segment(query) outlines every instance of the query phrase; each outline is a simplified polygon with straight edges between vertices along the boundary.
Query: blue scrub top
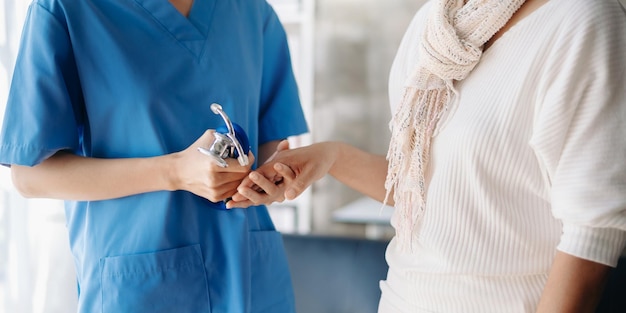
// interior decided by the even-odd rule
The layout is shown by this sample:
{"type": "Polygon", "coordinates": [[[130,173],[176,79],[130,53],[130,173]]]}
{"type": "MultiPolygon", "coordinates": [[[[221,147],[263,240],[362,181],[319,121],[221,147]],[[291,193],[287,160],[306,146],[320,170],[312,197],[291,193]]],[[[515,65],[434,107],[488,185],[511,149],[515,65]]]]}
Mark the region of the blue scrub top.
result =
{"type": "MultiPolygon", "coordinates": [[[[79,155],[103,158],[151,157],[183,150],[209,129],[223,125],[221,118],[210,111],[211,102],[219,102],[231,119],[246,130],[255,156],[259,144],[307,132],[291,67],[285,32],[271,7],[263,0],[196,0],[187,19],[165,0],[35,0],[29,8],[10,92],[1,137],[0,164],[36,165],[60,150],[70,150],[79,155]]],[[[276,232],[265,206],[225,211],[213,208],[217,205],[186,191],[161,191],[104,201],[66,202],[66,210],[72,251],[76,262],[80,312],[237,312],[294,312],[294,303],[290,278],[280,234],[276,232]]]]}

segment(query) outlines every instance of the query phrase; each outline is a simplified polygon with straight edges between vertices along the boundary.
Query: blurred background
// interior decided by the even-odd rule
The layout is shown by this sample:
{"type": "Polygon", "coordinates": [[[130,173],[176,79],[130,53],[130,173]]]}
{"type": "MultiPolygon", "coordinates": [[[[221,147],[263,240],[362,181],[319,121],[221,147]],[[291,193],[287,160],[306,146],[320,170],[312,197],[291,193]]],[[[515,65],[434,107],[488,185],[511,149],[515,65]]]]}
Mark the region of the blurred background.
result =
{"type": "MultiPolygon", "coordinates": [[[[389,138],[388,122],[390,117],[387,89],[387,81],[390,67],[403,34],[411,19],[424,0],[269,0],[276,10],[288,33],[294,68],[311,133],[290,139],[295,146],[330,140],[344,141],[371,152],[385,154],[389,138]]],[[[76,286],[73,271],[73,261],[68,248],[62,203],[50,200],[25,200],[16,193],[11,185],[9,169],[0,167],[0,312],[22,313],[69,312],[75,310],[76,286]]],[[[272,205],[270,211],[279,230],[288,234],[325,235],[387,240],[392,234],[388,220],[392,209],[365,198],[330,177],[326,177],[316,183],[297,199],[285,203],[272,205]]],[[[3,113],[26,10],[31,0],[0,0],[0,119],[3,113]]]]}
{"type": "MultiPolygon", "coordinates": [[[[284,0],[271,0],[288,32],[296,77],[298,81],[302,100],[312,133],[297,140],[296,145],[333,140],[344,141],[371,152],[386,154],[389,137],[388,122],[390,118],[387,84],[390,67],[404,32],[415,12],[426,1],[406,0],[304,0],[300,1],[284,0]]],[[[364,212],[353,212],[349,205],[361,198],[359,194],[329,176],[315,183],[308,191],[293,202],[272,206],[271,211],[278,228],[285,232],[363,236],[370,232],[386,233],[384,222],[385,216],[378,216],[383,204],[366,201],[365,206],[360,205],[364,212]],[[374,225],[368,226],[362,218],[363,214],[372,215],[374,225]],[[383,217],[383,224],[379,228],[376,220],[383,217]]]]}

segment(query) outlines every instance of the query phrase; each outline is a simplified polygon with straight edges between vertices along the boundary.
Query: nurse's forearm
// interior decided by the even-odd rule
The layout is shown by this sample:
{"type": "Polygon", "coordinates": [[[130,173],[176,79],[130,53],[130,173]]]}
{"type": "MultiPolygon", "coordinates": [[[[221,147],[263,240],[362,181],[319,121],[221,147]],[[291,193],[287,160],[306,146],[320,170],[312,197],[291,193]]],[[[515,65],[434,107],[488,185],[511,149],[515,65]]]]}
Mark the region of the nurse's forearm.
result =
{"type": "Polygon", "coordinates": [[[165,156],[148,158],[106,159],[85,158],[68,153],[60,152],[39,164],[33,167],[12,165],[12,174],[14,185],[23,196],[30,198],[48,198],[70,200],[101,200],[115,198],[152,191],[173,189],[171,178],[172,162],[170,156],[165,156]]]}
{"type": "Polygon", "coordinates": [[[257,160],[259,165],[264,163],[268,160],[267,159],[274,155],[275,151],[276,153],[277,148],[281,142],[280,140],[275,140],[277,141],[271,141],[263,144],[259,146],[258,156],[258,160],[257,160]]]}

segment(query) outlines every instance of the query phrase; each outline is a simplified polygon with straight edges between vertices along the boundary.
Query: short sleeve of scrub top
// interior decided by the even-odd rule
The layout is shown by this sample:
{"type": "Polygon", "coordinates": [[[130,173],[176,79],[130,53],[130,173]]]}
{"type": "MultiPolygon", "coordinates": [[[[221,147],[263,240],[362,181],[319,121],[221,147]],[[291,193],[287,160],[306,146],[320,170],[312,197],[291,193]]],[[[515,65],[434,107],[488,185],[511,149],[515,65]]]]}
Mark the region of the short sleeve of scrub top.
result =
{"type": "Polygon", "coordinates": [[[76,151],[80,149],[79,125],[82,114],[80,105],[82,101],[79,81],[73,54],[66,27],[47,11],[34,4],[28,10],[27,19],[38,23],[26,23],[23,29],[21,44],[8,99],[2,131],[2,142],[0,148],[0,160],[3,164],[36,165],[59,150],[66,149],[76,151]]]}

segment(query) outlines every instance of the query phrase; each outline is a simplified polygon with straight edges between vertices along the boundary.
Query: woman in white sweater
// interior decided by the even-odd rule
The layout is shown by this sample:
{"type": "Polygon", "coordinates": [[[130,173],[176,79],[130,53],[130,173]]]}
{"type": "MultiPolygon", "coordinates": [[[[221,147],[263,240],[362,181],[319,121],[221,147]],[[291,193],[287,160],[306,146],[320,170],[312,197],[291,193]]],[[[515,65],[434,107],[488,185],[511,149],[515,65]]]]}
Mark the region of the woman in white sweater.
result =
{"type": "Polygon", "coordinates": [[[327,142],[282,152],[241,185],[233,205],[293,198],[327,173],[364,194],[397,207],[391,222],[397,231],[387,250],[388,276],[381,284],[380,312],[593,312],[610,268],[615,266],[626,243],[626,12],[617,0],[595,1],[584,0],[462,1],[431,0],[416,15],[404,37],[391,70],[389,85],[393,118],[391,122],[392,137],[388,157],[373,155],[343,143],[327,142]],[[263,177],[274,177],[274,171],[285,177],[281,186],[275,186],[263,177]],[[255,184],[266,190],[261,195],[249,187],[255,184]]]}

